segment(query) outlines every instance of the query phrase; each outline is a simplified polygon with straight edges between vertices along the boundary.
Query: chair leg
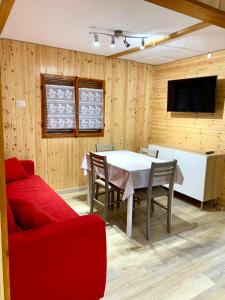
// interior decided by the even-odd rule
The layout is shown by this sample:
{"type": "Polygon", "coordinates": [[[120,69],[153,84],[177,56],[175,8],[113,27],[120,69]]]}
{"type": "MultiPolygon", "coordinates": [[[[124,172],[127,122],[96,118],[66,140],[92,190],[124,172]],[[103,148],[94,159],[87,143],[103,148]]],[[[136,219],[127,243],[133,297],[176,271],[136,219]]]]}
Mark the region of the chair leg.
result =
{"type": "Polygon", "coordinates": [[[171,233],[171,222],[172,218],[171,214],[168,214],[167,219],[167,232],[170,233],[171,233]]]}
{"type": "Polygon", "coordinates": [[[120,191],[117,191],[117,208],[120,208],[120,191]]]}
{"type": "Polygon", "coordinates": [[[93,213],[94,207],[94,202],[92,196],[91,198],[90,209],[90,213],[93,213]]]}
{"type": "Polygon", "coordinates": [[[93,200],[95,192],[94,191],[95,187],[93,184],[92,189],[90,200],[90,213],[93,213],[94,207],[94,200],[93,200]]]}
{"type": "Polygon", "coordinates": [[[110,194],[107,190],[105,193],[105,198],[104,213],[104,221],[107,222],[108,212],[109,200],[110,194]]]}
{"type": "Polygon", "coordinates": [[[172,203],[171,199],[168,199],[167,214],[167,232],[170,233],[171,233],[172,217],[172,203]]]}
{"type": "Polygon", "coordinates": [[[99,186],[97,185],[96,188],[95,197],[98,201],[99,191],[99,186]]]}
{"type": "Polygon", "coordinates": [[[111,208],[114,209],[114,191],[112,191],[111,194],[111,208]]]}
{"type": "Polygon", "coordinates": [[[147,204],[147,223],[146,221],[147,226],[146,230],[147,234],[146,238],[148,239],[146,240],[150,240],[151,236],[151,203],[152,205],[151,201],[152,203],[151,199],[148,199],[147,204]]]}
{"type": "Polygon", "coordinates": [[[94,202],[93,198],[93,194],[92,192],[90,199],[91,200],[90,203],[90,213],[93,214],[94,208],[94,202]]]}
{"type": "Polygon", "coordinates": [[[154,210],[154,202],[151,203],[151,208],[150,217],[152,218],[154,210]]]}

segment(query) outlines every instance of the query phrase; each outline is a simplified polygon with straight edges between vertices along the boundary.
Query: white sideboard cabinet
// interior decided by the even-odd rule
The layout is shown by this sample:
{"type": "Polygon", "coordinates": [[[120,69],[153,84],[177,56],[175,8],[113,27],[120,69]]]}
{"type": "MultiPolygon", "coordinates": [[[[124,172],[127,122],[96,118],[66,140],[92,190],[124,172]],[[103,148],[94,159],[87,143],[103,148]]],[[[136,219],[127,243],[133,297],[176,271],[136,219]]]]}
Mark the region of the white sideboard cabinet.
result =
{"type": "Polygon", "coordinates": [[[180,168],[184,177],[183,185],[175,184],[174,190],[183,194],[189,196],[198,200],[201,202],[201,209],[202,211],[204,201],[214,200],[216,204],[216,199],[221,195],[223,175],[224,171],[224,164],[225,154],[219,154],[215,153],[211,154],[200,153],[191,151],[183,150],[165,146],[153,144],[149,145],[149,149],[159,150],[158,158],[165,160],[170,160],[177,159],[180,168]]]}

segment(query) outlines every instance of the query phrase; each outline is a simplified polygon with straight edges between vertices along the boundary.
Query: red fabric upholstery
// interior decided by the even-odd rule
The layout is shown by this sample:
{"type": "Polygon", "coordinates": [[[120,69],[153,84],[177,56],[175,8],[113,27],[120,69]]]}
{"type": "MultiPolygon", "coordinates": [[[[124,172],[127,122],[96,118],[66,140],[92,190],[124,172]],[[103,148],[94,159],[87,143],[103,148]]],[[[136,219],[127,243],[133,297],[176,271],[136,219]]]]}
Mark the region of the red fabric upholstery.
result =
{"type": "Polygon", "coordinates": [[[106,248],[105,225],[103,221],[96,215],[88,215],[64,222],[54,223],[38,229],[25,231],[10,235],[9,240],[10,273],[11,277],[11,300],[96,300],[102,298],[104,294],[106,278],[106,248]]]}
{"type": "Polygon", "coordinates": [[[18,230],[13,214],[11,208],[9,204],[7,204],[7,213],[8,229],[8,233],[11,234],[17,232],[18,230]]]}
{"type": "MultiPolygon", "coordinates": [[[[7,196],[9,203],[19,199],[35,204],[35,207],[43,211],[55,222],[68,220],[75,217],[78,217],[78,215],[66,202],[62,200],[60,196],[47,185],[40,177],[35,175],[32,175],[25,179],[13,182],[7,184],[7,196]]],[[[16,212],[17,211],[13,210],[16,219],[16,212]]]]}
{"type": "Polygon", "coordinates": [[[34,163],[32,160],[20,160],[20,164],[21,163],[23,167],[29,175],[33,175],[35,174],[34,163]]]}
{"type": "Polygon", "coordinates": [[[28,174],[24,169],[22,165],[15,156],[14,158],[12,158],[5,160],[5,170],[6,180],[7,184],[9,182],[15,181],[29,177],[28,176],[28,174]]]}
{"type": "Polygon", "coordinates": [[[29,202],[23,199],[19,198],[20,199],[11,199],[10,202],[10,206],[11,206],[15,216],[17,224],[19,225],[20,229],[25,230],[43,226],[49,224],[53,222],[53,219],[44,211],[38,207],[36,203],[29,202]]]}
{"type": "MultiPolygon", "coordinates": [[[[8,210],[8,216],[11,213],[9,224],[9,252],[10,272],[11,300],[97,300],[103,297],[105,288],[106,278],[106,247],[105,224],[102,219],[94,215],[80,216],[67,205],[40,177],[33,175],[34,169],[31,163],[26,163],[26,166],[22,163],[28,173],[33,174],[24,179],[8,183],[7,186],[7,194],[9,203],[19,205],[19,209],[14,207],[15,215],[20,223],[25,221],[17,218],[26,218],[29,216],[23,214],[35,215],[34,208],[47,214],[53,223],[30,230],[20,231],[15,232],[17,229],[11,210],[8,210]],[[22,211],[22,201],[26,201],[26,205],[30,205],[26,211],[22,211]],[[13,222],[15,227],[11,229],[13,222]]],[[[38,217],[35,222],[40,221],[38,217]]]]}

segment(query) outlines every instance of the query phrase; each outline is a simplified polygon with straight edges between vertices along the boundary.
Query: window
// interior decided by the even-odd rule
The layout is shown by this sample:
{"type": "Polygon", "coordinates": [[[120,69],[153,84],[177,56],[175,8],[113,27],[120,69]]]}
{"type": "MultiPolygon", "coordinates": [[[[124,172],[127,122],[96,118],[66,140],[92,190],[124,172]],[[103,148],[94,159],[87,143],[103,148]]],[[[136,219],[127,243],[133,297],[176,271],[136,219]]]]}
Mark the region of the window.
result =
{"type": "Polygon", "coordinates": [[[44,138],[57,137],[71,137],[100,136],[104,136],[104,107],[105,103],[104,98],[105,96],[104,81],[100,80],[70,77],[66,77],[58,75],[53,75],[41,74],[42,88],[42,135],[44,138]]]}
{"type": "Polygon", "coordinates": [[[76,112],[75,89],[75,77],[67,77],[47,75],[41,75],[42,83],[42,133],[43,137],[61,137],[76,136],[76,112]]]}
{"type": "Polygon", "coordinates": [[[77,136],[104,136],[104,98],[105,96],[104,81],[100,80],[87,79],[83,78],[76,78],[76,94],[78,109],[77,108],[78,113],[77,122],[77,136]]]}

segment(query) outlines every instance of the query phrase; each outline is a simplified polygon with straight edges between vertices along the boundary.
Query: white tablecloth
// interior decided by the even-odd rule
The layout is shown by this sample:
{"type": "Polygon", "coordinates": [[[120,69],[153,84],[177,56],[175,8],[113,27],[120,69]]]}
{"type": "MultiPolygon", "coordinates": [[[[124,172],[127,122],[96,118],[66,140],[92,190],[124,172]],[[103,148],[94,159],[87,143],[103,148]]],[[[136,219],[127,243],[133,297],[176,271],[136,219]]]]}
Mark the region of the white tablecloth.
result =
{"type": "MultiPolygon", "coordinates": [[[[123,199],[124,200],[134,194],[134,189],[140,188],[144,188],[148,187],[149,180],[149,176],[152,162],[165,162],[162,160],[137,153],[125,150],[114,151],[101,152],[95,153],[107,157],[108,169],[109,181],[118,187],[124,190],[123,199]]],[[[89,156],[90,155],[86,154],[83,159],[81,167],[85,173],[90,170],[90,161],[89,156]]],[[[179,166],[177,166],[175,177],[175,183],[182,184],[183,182],[183,176],[180,170],[179,166]]],[[[154,185],[161,185],[168,183],[167,178],[163,178],[158,182],[154,182],[154,185]]],[[[101,173],[99,169],[99,174],[101,177],[101,173]]]]}

